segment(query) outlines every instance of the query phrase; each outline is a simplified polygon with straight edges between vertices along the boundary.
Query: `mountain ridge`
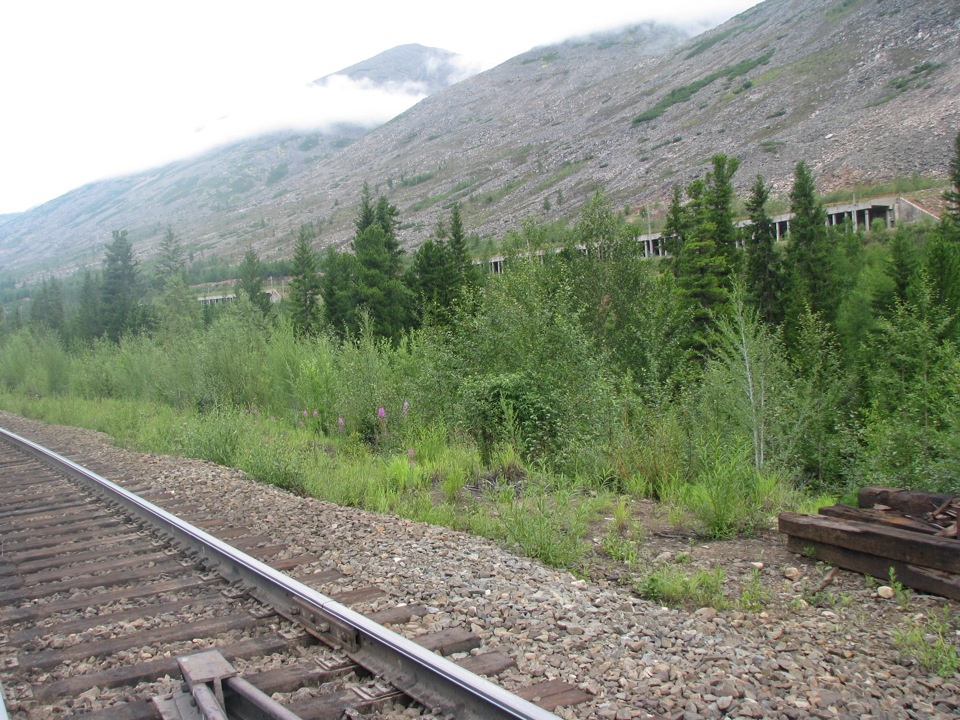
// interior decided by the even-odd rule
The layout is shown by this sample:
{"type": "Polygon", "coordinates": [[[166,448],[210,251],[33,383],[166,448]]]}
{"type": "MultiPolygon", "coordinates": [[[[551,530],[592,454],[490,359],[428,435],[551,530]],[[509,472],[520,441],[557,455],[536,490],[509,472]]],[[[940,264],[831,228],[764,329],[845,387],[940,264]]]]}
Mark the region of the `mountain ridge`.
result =
{"type": "Polygon", "coordinates": [[[952,141],[960,124],[960,5],[927,0],[767,0],[714,29],[690,39],[682,30],[644,22],[624,31],[535,49],[432,95],[375,130],[312,141],[301,135],[277,135],[254,139],[233,150],[229,169],[208,156],[193,161],[219,170],[216,186],[194,166],[167,167],[110,188],[86,186],[0,225],[0,259],[6,267],[27,267],[27,246],[43,237],[66,267],[94,266],[112,228],[126,227],[145,258],[168,225],[195,251],[236,258],[252,246],[265,260],[289,255],[298,225],[312,221],[321,227],[320,245],[347,246],[360,187],[366,182],[400,208],[403,243],[412,248],[427,238],[453,202],[460,202],[468,231],[496,238],[528,216],[551,220],[571,218],[594,190],[603,189],[617,206],[632,212],[662,209],[674,183],[683,185],[704,172],[713,153],[724,152],[742,160],[735,184],[741,193],[762,172],[779,195],[787,193],[796,161],[810,163],[821,191],[913,174],[945,177],[952,141]]]}

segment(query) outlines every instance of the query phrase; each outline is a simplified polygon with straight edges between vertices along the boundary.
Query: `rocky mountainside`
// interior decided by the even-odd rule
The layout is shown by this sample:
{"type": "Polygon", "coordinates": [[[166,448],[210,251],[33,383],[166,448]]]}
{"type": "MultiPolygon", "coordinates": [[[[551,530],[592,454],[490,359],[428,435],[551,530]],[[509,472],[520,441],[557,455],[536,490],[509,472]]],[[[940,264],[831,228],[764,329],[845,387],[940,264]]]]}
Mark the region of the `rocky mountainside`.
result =
{"type": "Polygon", "coordinates": [[[619,33],[534,50],[432,95],[374,132],[332,138],[264,137],[221,152],[141,175],[88,186],[0,224],[0,263],[9,268],[37,267],[44,256],[73,267],[98,261],[98,251],[114,228],[128,228],[143,258],[168,225],[194,250],[236,257],[252,246],[266,259],[291,254],[291,234],[305,221],[322,223],[321,244],[347,244],[360,188],[365,180],[400,208],[404,243],[416,247],[455,201],[461,202],[467,230],[496,238],[524,217],[571,218],[594,189],[603,188],[618,207],[662,209],[674,183],[686,183],[706,170],[711,154],[721,151],[742,158],[736,184],[742,191],[762,172],[782,194],[789,186],[794,165],[803,158],[813,167],[821,191],[913,174],[944,177],[960,117],[960,3],[937,0],[767,0],[717,28],[689,40],[681,30],[646,24],[619,33]]]}
{"type": "Polygon", "coordinates": [[[342,70],[314,81],[318,85],[324,85],[339,76],[389,89],[395,88],[412,94],[428,95],[454,84],[475,73],[474,69],[466,64],[461,56],[442,49],[430,48],[417,44],[408,44],[393,48],[342,70]]]}

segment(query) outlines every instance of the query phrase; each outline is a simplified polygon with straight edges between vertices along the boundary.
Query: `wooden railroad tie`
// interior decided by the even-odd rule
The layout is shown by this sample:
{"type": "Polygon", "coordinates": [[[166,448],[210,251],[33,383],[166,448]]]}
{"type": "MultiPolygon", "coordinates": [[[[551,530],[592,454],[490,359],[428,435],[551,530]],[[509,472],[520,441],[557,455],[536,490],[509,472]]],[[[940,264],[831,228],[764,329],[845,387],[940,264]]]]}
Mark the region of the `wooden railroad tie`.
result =
{"type": "Polygon", "coordinates": [[[788,535],[788,549],[837,566],[883,579],[889,578],[891,571],[895,580],[907,587],[960,601],[960,540],[957,536],[957,517],[960,510],[960,498],[952,495],[916,492],[882,487],[865,487],[858,494],[858,507],[839,505],[820,508],[817,516],[783,512],[778,519],[780,531],[788,535]]]}

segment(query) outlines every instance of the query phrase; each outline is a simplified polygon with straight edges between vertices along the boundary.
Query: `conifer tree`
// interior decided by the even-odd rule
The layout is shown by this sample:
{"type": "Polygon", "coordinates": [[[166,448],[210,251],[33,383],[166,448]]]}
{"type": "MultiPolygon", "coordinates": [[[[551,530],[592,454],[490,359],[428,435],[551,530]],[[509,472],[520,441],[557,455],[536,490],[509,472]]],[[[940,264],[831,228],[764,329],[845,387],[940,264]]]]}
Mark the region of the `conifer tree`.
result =
{"type": "Polygon", "coordinates": [[[101,290],[102,294],[101,305],[103,328],[107,336],[116,343],[127,331],[136,331],[144,320],[138,306],[140,297],[138,268],[133,249],[126,230],[113,230],[113,240],[107,245],[101,290]]]}
{"type": "Polygon", "coordinates": [[[954,154],[949,164],[949,178],[951,186],[944,194],[946,205],[944,219],[952,225],[951,234],[956,241],[960,242],[960,131],[958,131],[954,143],[954,154]]]}
{"type": "Polygon", "coordinates": [[[71,320],[71,333],[73,337],[85,342],[90,342],[102,334],[100,306],[101,300],[101,293],[98,280],[89,270],[85,270],[77,311],[71,320]]]}
{"type": "MultiPolygon", "coordinates": [[[[920,268],[920,258],[915,244],[901,229],[894,233],[889,245],[889,255],[886,265],[886,273],[894,283],[892,300],[903,304],[908,301],[911,288],[917,280],[917,274],[920,268]]],[[[885,309],[892,310],[895,303],[888,302],[885,309]]]]}
{"type": "MultiPolygon", "coordinates": [[[[739,159],[720,153],[712,156],[712,171],[707,174],[706,179],[707,186],[704,201],[714,229],[714,242],[718,250],[725,260],[731,273],[739,264],[737,258],[738,253],[737,244],[739,237],[735,223],[734,208],[735,197],[732,179],[739,166],[739,159]]],[[[724,283],[729,289],[730,283],[728,277],[724,283]]]]}
{"type": "Polygon", "coordinates": [[[688,186],[687,191],[691,203],[686,208],[689,220],[688,230],[674,264],[678,285],[690,304],[693,321],[688,347],[696,353],[702,355],[706,348],[707,333],[714,316],[725,304],[727,295],[725,285],[729,273],[725,258],[716,246],[715,239],[717,233],[713,214],[707,200],[707,183],[702,179],[697,179],[688,186]]]}
{"type": "Polygon", "coordinates": [[[925,271],[930,284],[929,292],[936,303],[949,317],[949,336],[960,342],[960,243],[947,239],[940,233],[934,237],[926,252],[925,271]]]}
{"type": "Polygon", "coordinates": [[[419,323],[429,317],[442,323],[448,319],[450,308],[464,295],[466,288],[476,283],[475,269],[467,252],[465,234],[458,204],[454,204],[451,213],[449,231],[441,221],[433,236],[423,243],[417,251],[405,282],[412,293],[414,317],[419,323]]]}
{"type": "Polygon", "coordinates": [[[409,273],[407,284],[413,296],[414,312],[417,318],[421,322],[428,317],[440,317],[453,301],[453,283],[456,276],[453,256],[447,244],[441,239],[428,238],[415,253],[412,267],[409,273]]]}
{"type": "Polygon", "coordinates": [[[674,184],[672,191],[672,195],[663,232],[660,239],[662,248],[671,256],[675,258],[680,252],[686,234],[688,222],[687,215],[683,203],[683,192],[679,184],[674,184]]]}
{"type": "Polygon", "coordinates": [[[372,200],[372,193],[368,183],[364,182],[361,190],[360,205],[355,222],[355,231],[358,236],[375,222],[375,212],[372,200]]]}
{"type": "Polygon", "coordinates": [[[289,300],[292,325],[298,335],[314,335],[319,331],[321,314],[319,303],[320,299],[320,283],[317,271],[317,259],[312,247],[310,230],[303,225],[299,231],[294,253],[289,300]]]}
{"type": "Polygon", "coordinates": [[[374,222],[384,231],[385,246],[390,256],[395,272],[399,273],[401,266],[401,257],[403,253],[397,235],[399,211],[396,206],[389,203],[385,196],[379,196],[374,212],[374,222]]]}
{"type": "Polygon", "coordinates": [[[174,234],[169,227],[159,245],[158,259],[154,281],[154,285],[160,290],[165,286],[166,282],[176,276],[183,276],[186,268],[186,260],[185,251],[180,241],[174,234]]]}
{"type": "Polygon", "coordinates": [[[466,236],[461,215],[460,203],[455,203],[451,209],[450,223],[448,235],[448,246],[453,259],[454,266],[460,274],[470,275],[473,267],[467,247],[466,236]]]}
{"type": "Polygon", "coordinates": [[[52,277],[42,281],[31,306],[30,319],[31,324],[61,333],[65,325],[65,315],[63,301],[62,285],[56,278],[52,277]]]}
{"type": "Polygon", "coordinates": [[[356,311],[355,280],[356,259],[352,254],[339,252],[334,247],[328,247],[323,256],[321,264],[322,272],[320,291],[323,302],[323,315],[335,333],[340,335],[360,330],[356,311]]]}
{"type": "Polygon", "coordinates": [[[357,309],[364,308],[369,316],[374,332],[379,336],[396,340],[410,321],[409,313],[411,294],[401,279],[399,261],[393,249],[393,241],[380,223],[375,223],[354,238],[353,248],[356,261],[354,290],[357,309]]]}
{"type": "Polygon", "coordinates": [[[802,161],[796,165],[793,185],[790,193],[791,209],[794,215],[790,223],[789,240],[787,256],[789,270],[790,296],[788,312],[792,319],[799,318],[804,308],[808,308],[828,322],[833,322],[838,300],[832,269],[833,263],[826,225],[826,215],[822,205],[816,196],[814,180],[806,163],[802,161]]]}
{"type": "Polygon", "coordinates": [[[257,253],[251,248],[246,251],[244,258],[238,269],[236,291],[237,295],[244,294],[253,305],[266,314],[270,309],[270,298],[263,290],[263,265],[257,253]]]}
{"type": "Polygon", "coordinates": [[[781,316],[780,307],[781,276],[777,251],[774,225],[765,208],[769,197],[769,190],[762,175],[758,174],[752,187],[746,207],[751,223],[744,228],[744,242],[746,253],[746,273],[745,286],[748,299],[756,309],[761,320],[769,324],[778,322],[781,316]]]}

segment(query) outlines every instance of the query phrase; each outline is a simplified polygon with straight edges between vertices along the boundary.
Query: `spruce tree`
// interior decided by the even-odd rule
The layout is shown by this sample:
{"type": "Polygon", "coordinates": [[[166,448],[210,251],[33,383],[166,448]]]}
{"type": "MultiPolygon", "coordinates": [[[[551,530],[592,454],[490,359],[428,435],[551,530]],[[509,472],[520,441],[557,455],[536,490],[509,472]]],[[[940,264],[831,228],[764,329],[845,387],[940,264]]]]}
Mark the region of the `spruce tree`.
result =
{"type": "Polygon", "coordinates": [[[59,333],[63,331],[65,324],[65,314],[64,310],[62,286],[55,277],[43,280],[33,300],[30,311],[30,321],[32,325],[45,328],[59,333]]]}
{"type": "Polygon", "coordinates": [[[661,246],[665,252],[674,258],[679,255],[687,230],[688,218],[683,202],[683,192],[679,184],[674,184],[672,191],[672,195],[663,232],[660,239],[661,246]]]}
{"type": "Polygon", "coordinates": [[[467,245],[466,236],[461,215],[460,203],[452,205],[448,235],[448,245],[456,270],[462,274],[469,274],[473,267],[467,245]]]}
{"type": "Polygon", "coordinates": [[[946,205],[944,216],[944,220],[953,225],[951,235],[955,240],[960,241],[960,131],[958,131],[954,143],[954,154],[949,164],[949,179],[952,186],[943,194],[946,205]]]}
{"type": "Polygon", "coordinates": [[[409,326],[411,293],[402,281],[398,259],[393,249],[394,241],[379,223],[374,223],[353,240],[353,250],[356,258],[355,285],[354,289],[357,307],[366,309],[376,335],[394,340],[398,339],[405,328],[409,326]]]}
{"type": "Polygon", "coordinates": [[[415,253],[413,263],[408,276],[407,284],[413,296],[414,313],[418,321],[422,322],[428,318],[440,318],[453,302],[454,284],[457,273],[455,268],[453,256],[447,244],[441,239],[428,238],[415,253]]]}
{"type": "Polygon", "coordinates": [[[301,227],[294,252],[289,300],[291,319],[294,330],[298,335],[314,335],[319,331],[321,314],[319,303],[320,299],[320,282],[317,272],[317,259],[311,244],[311,232],[305,227],[301,227]]]}
{"type": "MultiPolygon", "coordinates": [[[[737,242],[739,238],[735,222],[734,207],[735,196],[732,181],[734,175],[739,167],[739,159],[721,153],[712,156],[712,171],[706,175],[706,186],[705,203],[714,231],[714,242],[731,272],[739,265],[738,258],[737,242]]],[[[725,285],[729,288],[730,284],[728,277],[725,285]]]]}
{"type": "Polygon", "coordinates": [[[892,310],[894,306],[894,301],[904,304],[908,301],[911,289],[917,280],[917,274],[920,268],[920,259],[915,243],[902,229],[898,229],[893,235],[889,245],[889,255],[885,269],[887,274],[894,283],[892,301],[885,304],[885,310],[892,310]]]}
{"type": "Polygon", "coordinates": [[[359,331],[359,323],[356,311],[356,258],[353,254],[338,252],[334,247],[327,247],[320,263],[322,272],[320,291],[323,302],[323,316],[335,333],[341,336],[359,331]]]}
{"type": "Polygon", "coordinates": [[[744,228],[744,242],[746,253],[746,276],[745,283],[748,299],[756,309],[760,318],[768,324],[778,322],[781,316],[780,309],[781,276],[776,245],[775,229],[772,220],[765,210],[769,195],[769,190],[762,175],[758,174],[750,192],[746,207],[751,223],[744,228]]]}
{"type": "Polygon", "coordinates": [[[833,276],[833,261],[826,225],[826,215],[822,205],[816,195],[814,180],[806,163],[802,161],[796,165],[793,185],[790,194],[791,210],[794,215],[790,223],[787,257],[790,276],[790,295],[788,312],[791,323],[801,315],[804,308],[808,308],[828,322],[833,322],[839,298],[833,276]]]}
{"type": "Polygon", "coordinates": [[[717,233],[713,215],[707,201],[707,183],[702,179],[697,179],[686,188],[691,202],[687,208],[689,223],[687,232],[674,264],[678,284],[691,309],[693,324],[687,346],[702,357],[706,350],[706,340],[709,328],[716,313],[720,312],[725,305],[727,296],[726,286],[729,270],[724,256],[717,247],[715,240],[717,233]]]}
{"type": "Polygon", "coordinates": [[[253,305],[265,313],[270,311],[270,298],[263,290],[263,266],[257,253],[252,249],[247,249],[242,262],[238,268],[236,291],[237,295],[244,294],[253,305]]]}
{"type": "Polygon", "coordinates": [[[374,212],[375,223],[384,231],[386,247],[398,272],[400,268],[402,251],[397,235],[399,211],[396,206],[390,204],[386,197],[381,195],[378,199],[374,212]]]}
{"type": "Polygon", "coordinates": [[[956,341],[960,341],[960,243],[947,239],[940,233],[934,237],[933,242],[928,246],[924,265],[926,274],[930,284],[930,293],[933,299],[950,317],[949,336],[956,341]]]}
{"type": "Polygon", "coordinates": [[[103,326],[106,335],[115,342],[128,331],[136,331],[143,321],[138,306],[140,296],[138,267],[134,255],[133,249],[126,230],[113,230],[113,240],[107,245],[101,290],[102,294],[101,307],[103,326]]]}
{"type": "Polygon", "coordinates": [[[85,342],[91,342],[102,334],[101,318],[101,292],[98,280],[89,270],[85,270],[77,311],[71,320],[71,333],[73,337],[85,342]]]}
{"type": "Polygon", "coordinates": [[[355,231],[358,236],[375,222],[375,212],[372,200],[372,193],[368,183],[364,182],[361,190],[360,205],[355,222],[355,231]]]}
{"type": "Polygon", "coordinates": [[[186,262],[185,250],[179,240],[169,227],[159,245],[158,257],[154,281],[154,285],[160,290],[165,286],[166,282],[176,276],[183,276],[185,272],[186,262]]]}

